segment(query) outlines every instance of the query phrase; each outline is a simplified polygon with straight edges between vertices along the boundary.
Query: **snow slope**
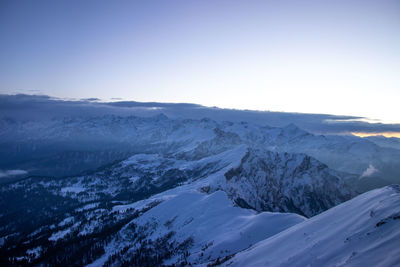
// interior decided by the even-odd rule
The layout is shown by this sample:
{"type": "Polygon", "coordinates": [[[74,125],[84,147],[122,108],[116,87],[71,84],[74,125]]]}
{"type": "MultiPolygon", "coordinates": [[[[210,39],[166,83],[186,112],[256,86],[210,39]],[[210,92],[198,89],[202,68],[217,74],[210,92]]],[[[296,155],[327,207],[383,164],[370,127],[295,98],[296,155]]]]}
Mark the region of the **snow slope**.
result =
{"type": "Polygon", "coordinates": [[[365,193],[353,199],[335,207],[304,222],[296,225],[270,238],[260,242],[251,248],[238,254],[233,258],[225,262],[223,266],[400,266],[400,185],[393,185],[365,193]]]}
{"type": "MultiPolygon", "coordinates": [[[[209,195],[189,190],[163,202],[134,220],[122,229],[118,239],[119,247],[114,253],[128,245],[131,249],[126,252],[126,259],[129,259],[130,254],[135,254],[134,249],[140,249],[151,240],[153,244],[158,240],[168,236],[168,242],[172,244],[181,244],[190,239],[192,244],[188,246],[185,259],[187,263],[196,264],[204,263],[239,252],[264,239],[269,237],[305,220],[305,218],[296,214],[286,213],[273,213],[269,212],[257,213],[251,210],[234,207],[224,191],[217,191],[209,195]],[[135,231],[144,236],[140,243],[133,238],[135,231]]],[[[168,260],[164,264],[177,264],[183,261],[182,254],[176,254],[168,260]]]]}

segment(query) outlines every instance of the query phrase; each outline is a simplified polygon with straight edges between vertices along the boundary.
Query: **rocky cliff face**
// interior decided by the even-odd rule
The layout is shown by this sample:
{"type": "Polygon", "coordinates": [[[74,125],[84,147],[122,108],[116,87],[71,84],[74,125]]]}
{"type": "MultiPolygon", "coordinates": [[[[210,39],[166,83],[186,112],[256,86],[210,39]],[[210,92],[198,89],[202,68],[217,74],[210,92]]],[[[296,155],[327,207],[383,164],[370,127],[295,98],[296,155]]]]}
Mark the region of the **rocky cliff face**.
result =
{"type": "Polygon", "coordinates": [[[226,180],[226,190],[239,206],[250,207],[259,211],[295,212],[309,217],[328,209],[351,198],[355,193],[347,187],[342,176],[337,172],[330,169],[325,165],[315,159],[304,154],[300,154],[280,153],[257,149],[250,149],[242,159],[240,166],[232,169],[225,174],[226,180]]]}

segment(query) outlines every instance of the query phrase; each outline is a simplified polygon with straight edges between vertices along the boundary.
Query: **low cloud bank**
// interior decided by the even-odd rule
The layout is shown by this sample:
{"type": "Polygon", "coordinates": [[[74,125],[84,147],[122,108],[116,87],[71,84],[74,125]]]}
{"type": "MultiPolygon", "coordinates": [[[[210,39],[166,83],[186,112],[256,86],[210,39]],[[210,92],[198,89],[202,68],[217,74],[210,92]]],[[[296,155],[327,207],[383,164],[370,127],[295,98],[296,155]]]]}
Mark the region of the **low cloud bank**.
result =
{"type": "Polygon", "coordinates": [[[360,177],[360,179],[362,178],[369,177],[373,175],[378,172],[378,168],[377,170],[372,164],[369,164],[369,167],[364,171],[360,177]]]}
{"type": "Polygon", "coordinates": [[[369,123],[368,118],[349,116],[340,116],[325,114],[312,114],[281,112],[245,110],[225,109],[213,107],[207,107],[195,104],[181,103],[166,103],[125,101],[103,102],[96,98],[90,98],[78,100],[63,100],[44,95],[4,95],[0,94],[0,119],[29,121],[32,120],[42,120],[67,117],[84,116],[101,116],[105,115],[128,116],[136,116],[143,117],[154,116],[162,113],[173,119],[177,118],[184,119],[196,119],[209,118],[218,121],[226,121],[239,122],[243,121],[277,127],[282,127],[289,124],[293,124],[309,132],[319,134],[348,134],[352,132],[378,133],[383,132],[400,132],[400,124],[369,123]]]}
{"type": "Polygon", "coordinates": [[[5,178],[15,176],[24,175],[28,173],[28,172],[24,170],[20,170],[16,169],[17,170],[0,170],[0,178],[5,178]]]}

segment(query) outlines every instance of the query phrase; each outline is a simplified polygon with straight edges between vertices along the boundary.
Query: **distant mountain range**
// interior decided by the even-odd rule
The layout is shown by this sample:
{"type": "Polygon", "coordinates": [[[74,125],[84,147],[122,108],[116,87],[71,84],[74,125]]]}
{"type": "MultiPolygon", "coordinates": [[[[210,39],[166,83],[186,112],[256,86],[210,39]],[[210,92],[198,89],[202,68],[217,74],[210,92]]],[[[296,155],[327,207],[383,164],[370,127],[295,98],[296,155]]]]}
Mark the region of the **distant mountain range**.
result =
{"type": "MultiPolygon", "coordinates": [[[[305,130],[295,124],[293,118],[305,126],[309,120],[311,127],[325,127],[318,121],[323,115],[280,114],[216,110],[195,105],[124,102],[103,104],[86,101],[65,102],[44,97],[2,96],[0,100],[7,104],[1,108],[7,111],[0,116],[0,158],[2,173],[0,189],[0,265],[11,265],[148,266],[175,265],[226,266],[270,266],[373,265],[392,266],[400,263],[398,244],[400,216],[400,188],[392,183],[400,183],[400,152],[397,140],[380,137],[362,138],[345,135],[323,135],[305,130]],[[17,110],[25,103],[33,112],[24,114],[17,110]],[[279,115],[283,118],[279,125],[271,118],[279,115]],[[196,118],[202,112],[213,116],[196,118]],[[361,194],[382,185],[386,187],[361,194]],[[256,122],[265,115],[265,123],[256,122]],[[229,114],[240,114],[227,120],[229,114]]],[[[360,127],[373,127],[363,123],[360,127]]]]}

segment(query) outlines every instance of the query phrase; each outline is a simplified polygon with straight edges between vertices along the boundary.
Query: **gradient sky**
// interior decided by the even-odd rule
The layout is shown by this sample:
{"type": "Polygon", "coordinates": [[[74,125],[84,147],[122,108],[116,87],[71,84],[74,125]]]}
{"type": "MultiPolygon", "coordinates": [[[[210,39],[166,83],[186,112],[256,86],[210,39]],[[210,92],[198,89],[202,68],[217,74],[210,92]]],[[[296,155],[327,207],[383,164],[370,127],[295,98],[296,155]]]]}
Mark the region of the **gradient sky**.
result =
{"type": "Polygon", "coordinates": [[[119,98],[140,101],[189,102],[212,106],[232,108],[363,116],[390,122],[400,122],[400,1],[340,1],[168,1],[71,1],[11,1],[0,0],[0,93],[16,93],[43,94],[66,98],[80,98],[97,97],[103,99],[119,98]]]}

